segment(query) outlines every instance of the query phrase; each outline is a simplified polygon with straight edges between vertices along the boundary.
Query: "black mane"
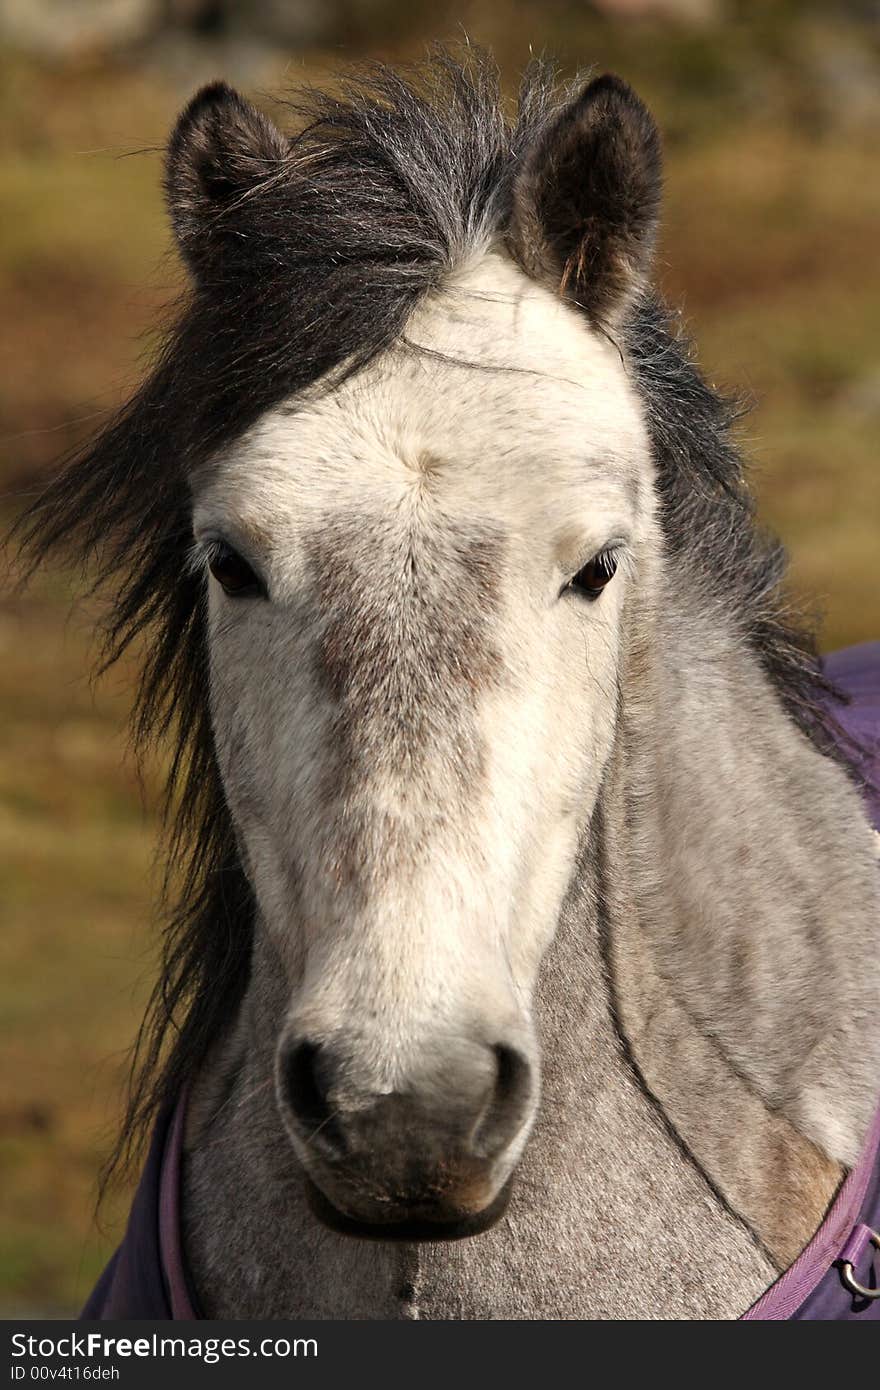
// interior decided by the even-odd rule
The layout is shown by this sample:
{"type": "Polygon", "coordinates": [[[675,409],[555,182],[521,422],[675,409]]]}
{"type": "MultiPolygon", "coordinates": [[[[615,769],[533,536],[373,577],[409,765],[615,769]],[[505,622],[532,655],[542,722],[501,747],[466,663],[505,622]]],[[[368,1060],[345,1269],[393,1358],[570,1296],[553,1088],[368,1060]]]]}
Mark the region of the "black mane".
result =
{"type": "MultiPolygon", "coordinates": [[[[380,66],[347,81],[340,97],[316,93],[290,103],[299,125],[289,176],[270,176],[250,191],[249,246],[193,289],[148,380],[95,441],[79,454],[17,525],[36,565],[59,544],[76,554],[116,596],[106,630],[106,664],[110,664],[137,638],[143,638],[144,662],[134,717],[139,744],[170,738],[174,750],[166,801],[169,848],[162,972],[134,1048],[128,1106],[110,1171],[135,1153],[156,1110],[173,1100],[226,1021],[234,1016],[247,984],[254,922],[254,901],[239,860],[214,754],[206,700],[207,657],[203,581],[186,564],[192,541],[188,479],[192,468],[242,432],[267,409],[302,390],[335,367],[353,373],[398,339],[412,310],[474,248],[505,232],[513,176],[525,149],[562,100],[551,68],[537,63],[525,77],[516,115],[506,117],[496,69],[488,57],[469,49],[462,58],[441,49],[405,76],[380,66]]],[[[652,302],[635,311],[626,329],[628,353],[645,400],[657,457],[665,538],[737,616],[792,717],[825,750],[830,732],[820,699],[825,689],[810,637],[786,619],[777,593],[785,555],[756,531],[751,500],[730,435],[732,411],[700,377],[665,310],[652,302]]]]}

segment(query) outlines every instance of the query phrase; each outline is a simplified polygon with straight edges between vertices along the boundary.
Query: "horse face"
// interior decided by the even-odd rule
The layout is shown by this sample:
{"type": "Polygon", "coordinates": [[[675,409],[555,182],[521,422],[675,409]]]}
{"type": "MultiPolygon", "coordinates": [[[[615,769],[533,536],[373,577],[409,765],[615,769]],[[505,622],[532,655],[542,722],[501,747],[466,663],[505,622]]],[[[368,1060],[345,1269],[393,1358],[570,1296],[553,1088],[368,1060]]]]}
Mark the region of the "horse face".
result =
{"type": "Polygon", "coordinates": [[[470,1233],[496,1213],[537,1111],[540,1066],[531,1005],[540,961],[550,941],[613,743],[624,616],[658,547],[648,446],[639,406],[618,350],[579,315],[496,251],[486,254],[413,315],[403,345],[387,352],[368,369],[274,410],[194,480],[196,560],[208,569],[212,716],[221,775],[265,933],[284,973],[288,1013],[277,1021],[277,1094],[290,1137],[323,1202],[323,1214],[344,1228],[393,1235],[470,1233]]]}

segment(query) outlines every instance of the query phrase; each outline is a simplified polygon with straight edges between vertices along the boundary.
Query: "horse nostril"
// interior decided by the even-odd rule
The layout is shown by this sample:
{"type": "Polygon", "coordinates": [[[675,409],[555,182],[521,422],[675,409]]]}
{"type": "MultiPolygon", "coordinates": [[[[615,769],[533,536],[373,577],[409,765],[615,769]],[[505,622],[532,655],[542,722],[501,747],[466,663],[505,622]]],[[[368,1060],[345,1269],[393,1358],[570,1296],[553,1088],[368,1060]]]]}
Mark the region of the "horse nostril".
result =
{"type": "Polygon", "coordinates": [[[495,1055],[496,1071],[494,1089],[474,1136],[474,1150],[482,1156],[489,1158],[496,1156],[519,1132],[527,1116],[532,1094],[531,1064],[518,1050],[498,1043],[492,1049],[495,1055]]]}
{"type": "Polygon", "coordinates": [[[283,1093],[304,1142],[323,1148],[335,1157],[345,1150],[344,1134],[328,1098],[327,1058],[320,1046],[305,1040],[289,1046],[281,1060],[281,1079],[283,1093]]]}

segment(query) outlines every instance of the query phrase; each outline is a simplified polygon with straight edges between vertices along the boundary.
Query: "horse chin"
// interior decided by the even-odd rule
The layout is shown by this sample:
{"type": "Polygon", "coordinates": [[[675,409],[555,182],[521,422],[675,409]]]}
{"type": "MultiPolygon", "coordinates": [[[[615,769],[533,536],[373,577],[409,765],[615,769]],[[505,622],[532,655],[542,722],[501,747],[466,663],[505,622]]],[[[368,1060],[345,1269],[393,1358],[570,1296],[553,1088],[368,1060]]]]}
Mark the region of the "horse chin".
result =
{"type": "Polygon", "coordinates": [[[507,1209],[514,1178],[509,1178],[492,1202],[479,1211],[452,1213],[447,1209],[433,1211],[425,1207],[414,1209],[412,1214],[398,1216],[390,1215],[384,1220],[364,1218],[343,1213],[306,1174],[305,1179],[306,1194],[312,1214],[325,1226],[339,1234],[362,1240],[401,1242],[436,1242],[460,1240],[481,1234],[497,1222],[507,1209]]]}

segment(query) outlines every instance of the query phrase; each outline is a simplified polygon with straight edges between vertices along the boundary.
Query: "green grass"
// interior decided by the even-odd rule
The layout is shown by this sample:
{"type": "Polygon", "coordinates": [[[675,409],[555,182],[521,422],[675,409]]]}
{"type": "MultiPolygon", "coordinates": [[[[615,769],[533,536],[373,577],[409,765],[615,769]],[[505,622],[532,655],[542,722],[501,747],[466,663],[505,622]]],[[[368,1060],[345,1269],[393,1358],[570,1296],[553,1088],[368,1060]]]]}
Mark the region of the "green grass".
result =
{"type": "Polygon", "coordinates": [[[119,1226],[123,1194],[108,1209],[105,1233],[93,1231],[95,1180],[115,1118],[120,1068],[152,974],[148,946],[155,825],[143,807],[141,788],[126,757],[127,694],[106,684],[93,693],[86,679],[88,646],[80,623],[67,623],[65,596],[43,597],[40,584],[29,599],[0,604],[0,892],[4,922],[0,940],[0,1024],[4,1062],[0,1075],[0,1299],[11,1307],[71,1310],[84,1295],[119,1226]]]}
{"type": "MultiPolygon", "coordinates": [[[[880,634],[876,568],[880,483],[876,444],[880,414],[880,269],[875,250],[880,208],[873,130],[829,126],[803,54],[828,40],[827,22],[809,18],[786,30],[785,6],[738,6],[745,19],[724,32],[681,33],[649,26],[610,28],[561,0],[516,7],[473,0],[467,15],[472,38],[495,42],[510,73],[526,58],[528,41],[560,52],[569,70],[590,60],[623,71],[654,101],[669,136],[666,228],[660,256],[662,282],[684,312],[710,378],[756,400],[742,433],[754,465],[763,514],[791,546],[795,585],[826,608],[826,647],[880,634]]],[[[5,584],[0,603],[0,1044],[0,1307],[69,1311],[82,1299],[120,1228],[128,1194],[114,1195],[102,1234],[92,1227],[95,1178],[118,1113],[120,1072],[149,988],[153,937],[156,770],[143,793],[127,755],[125,724],[133,675],[131,664],[90,689],[92,603],[69,615],[74,580],[53,569],[23,598],[5,584]]],[[[159,156],[133,153],[160,144],[183,94],[131,68],[40,69],[0,54],[0,284],[5,312],[0,321],[0,481],[10,516],[65,450],[81,438],[132,388],[154,337],[157,315],[179,286],[162,213],[159,156]]]]}

